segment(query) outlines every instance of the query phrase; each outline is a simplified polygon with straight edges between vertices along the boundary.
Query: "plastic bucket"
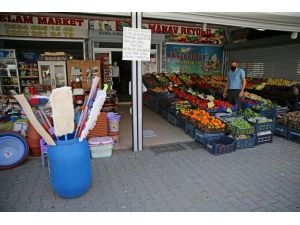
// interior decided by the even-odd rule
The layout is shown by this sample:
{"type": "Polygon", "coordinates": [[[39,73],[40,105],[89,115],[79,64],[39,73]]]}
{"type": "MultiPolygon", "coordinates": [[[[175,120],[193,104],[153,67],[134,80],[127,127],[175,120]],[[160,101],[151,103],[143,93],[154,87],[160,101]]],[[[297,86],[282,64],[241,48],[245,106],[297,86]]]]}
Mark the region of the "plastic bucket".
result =
{"type": "Polygon", "coordinates": [[[115,117],[109,117],[108,120],[109,128],[109,132],[119,132],[119,128],[120,116],[118,115],[113,116],[115,117]]]}
{"type": "Polygon", "coordinates": [[[48,146],[48,157],[49,161],[50,173],[51,182],[55,192],[62,198],[75,198],[85,194],[88,190],[91,184],[92,178],[92,172],[90,154],[88,142],[84,139],[81,143],[78,139],[71,139],[73,140],[60,141],[56,141],[56,146],[48,146]]]}

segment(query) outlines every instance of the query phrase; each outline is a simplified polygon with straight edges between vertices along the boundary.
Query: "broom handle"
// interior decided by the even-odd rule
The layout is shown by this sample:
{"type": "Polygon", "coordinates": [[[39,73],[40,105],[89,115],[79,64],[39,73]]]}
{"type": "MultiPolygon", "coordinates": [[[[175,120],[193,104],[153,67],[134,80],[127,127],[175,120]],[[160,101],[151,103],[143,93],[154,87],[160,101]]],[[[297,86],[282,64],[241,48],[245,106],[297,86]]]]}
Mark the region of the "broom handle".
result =
{"type": "Polygon", "coordinates": [[[83,119],[83,113],[87,103],[87,99],[85,99],[84,104],[83,104],[80,116],[80,118],[77,125],[75,134],[74,138],[76,138],[77,135],[80,127],[80,125],[83,119]]]}
{"type": "Polygon", "coordinates": [[[89,96],[83,111],[82,111],[83,113],[81,114],[82,116],[79,122],[75,133],[75,136],[76,138],[79,131],[82,126],[82,124],[83,120],[86,115],[88,111],[89,106],[92,102],[92,101],[95,97],[98,83],[100,79],[97,75],[93,80],[93,81],[89,95],[89,96]]]}

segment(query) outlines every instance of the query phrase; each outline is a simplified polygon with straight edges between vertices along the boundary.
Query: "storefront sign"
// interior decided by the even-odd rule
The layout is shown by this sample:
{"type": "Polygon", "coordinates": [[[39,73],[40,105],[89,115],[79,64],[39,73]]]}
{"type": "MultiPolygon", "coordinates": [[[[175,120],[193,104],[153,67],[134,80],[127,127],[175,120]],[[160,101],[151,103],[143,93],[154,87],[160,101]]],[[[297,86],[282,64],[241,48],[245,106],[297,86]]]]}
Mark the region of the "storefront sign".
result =
{"type": "Polygon", "coordinates": [[[125,60],[148,61],[150,61],[151,39],[151,30],[147,29],[140,29],[124,27],[123,32],[123,52],[122,59],[125,60]]]}
{"type": "Polygon", "coordinates": [[[32,37],[55,38],[88,38],[88,20],[84,19],[71,18],[51,17],[40,16],[20,15],[4,14],[0,14],[0,36],[27,37],[32,37]]]}
{"type": "Polygon", "coordinates": [[[182,73],[204,75],[221,74],[222,70],[223,54],[223,48],[219,46],[214,46],[206,45],[208,46],[196,45],[189,45],[168,44],[166,47],[166,73],[182,73]]]}
{"type": "MultiPolygon", "coordinates": [[[[196,27],[192,26],[161,24],[144,22],[142,27],[146,29],[151,29],[152,33],[166,34],[166,42],[194,43],[195,44],[211,44],[224,45],[224,29],[217,29],[208,27],[205,29],[201,26],[196,27]]],[[[119,31],[122,31],[124,27],[130,27],[130,20],[124,20],[120,21],[118,20],[91,20],[90,27],[91,30],[119,31]]]]}
{"type": "Polygon", "coordinates": [[[224,29],[215,29],[209,28],[203,29],[203,27],[178,26],[178,25],[155,24],[144,24],[144,27],[152,30],[153,33],[159,33],[166,34],[166,42],[179,42],[183,43],[206,44],[213,44],[222,45],[224,42],[224,29]]]}

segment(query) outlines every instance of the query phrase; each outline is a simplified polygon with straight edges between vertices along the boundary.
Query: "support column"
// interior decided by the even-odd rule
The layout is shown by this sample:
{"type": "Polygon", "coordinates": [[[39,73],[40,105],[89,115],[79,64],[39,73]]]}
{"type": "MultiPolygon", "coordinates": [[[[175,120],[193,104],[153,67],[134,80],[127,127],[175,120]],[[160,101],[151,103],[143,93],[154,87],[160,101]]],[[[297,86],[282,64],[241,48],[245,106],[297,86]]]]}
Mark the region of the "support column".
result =
{"type": "MultiPolygon", "coordinates": [[[[141,151],[143,148],[143,134],[142,101],[143,96],[142,87],[142,76],[141,61],[132,61],[132,79],[131,84],[132,92],[132,126],[133,130],[132,135],[133,150],[136,151],[141,151]]],[[[133,12],[131,18],[132,28],[142,28],[142,17],[141,13],[133,12]]]]}

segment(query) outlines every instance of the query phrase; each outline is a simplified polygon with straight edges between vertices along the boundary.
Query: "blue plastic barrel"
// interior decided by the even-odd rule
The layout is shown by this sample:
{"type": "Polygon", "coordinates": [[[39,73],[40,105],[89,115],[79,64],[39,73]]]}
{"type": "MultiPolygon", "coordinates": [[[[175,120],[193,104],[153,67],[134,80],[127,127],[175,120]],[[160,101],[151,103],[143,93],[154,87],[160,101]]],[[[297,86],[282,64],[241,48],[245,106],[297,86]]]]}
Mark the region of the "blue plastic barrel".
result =
{"type": "Polygon", "coordinates": [[[55,192],[62,198],[75,198],[80,196],[86,193],[91,185],[92,177],[92,172],[90,154],[88,142],[85,139],[80,143],[77,137],[76,139],[61,141],[56,141],[56,146],[48,146],[48,157],[50,170],[50,174],[51,182],[55,192]]]}

